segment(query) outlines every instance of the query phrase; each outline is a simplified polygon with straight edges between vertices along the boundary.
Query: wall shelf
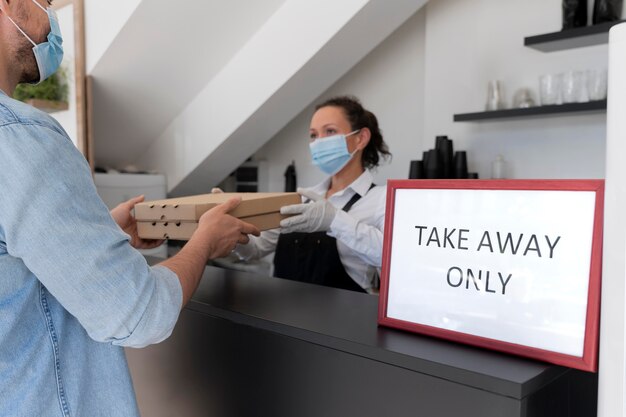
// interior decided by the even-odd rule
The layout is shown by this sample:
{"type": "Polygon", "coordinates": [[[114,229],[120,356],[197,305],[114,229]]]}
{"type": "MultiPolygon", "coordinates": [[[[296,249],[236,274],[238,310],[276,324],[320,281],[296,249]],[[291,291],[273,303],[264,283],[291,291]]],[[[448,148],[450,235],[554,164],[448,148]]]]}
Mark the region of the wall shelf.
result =
{"type": "Polygon", "coordinates": [[[607,107],[607,100],[599,100],[580,103],[571,103],[556,105],[539,106],[527,108],[510,109],[458,114],[454,114],[454,122],[468,122],[530,117],[539,117],[553,115],[563,115],[605,111],[607,107]]]}
{"type": "Polygon", "coordinates": [[[595,25],[571,29],[564,30],[556,32],[532,36],[524,38],[524,46],[529,47],[544,52],[551,52],[581,47],[603,44],[608,42],[608,33],[610,28],[615,25],[626,22],[626,20],[618,20],[620,21],[608,22],[595,25]]]}

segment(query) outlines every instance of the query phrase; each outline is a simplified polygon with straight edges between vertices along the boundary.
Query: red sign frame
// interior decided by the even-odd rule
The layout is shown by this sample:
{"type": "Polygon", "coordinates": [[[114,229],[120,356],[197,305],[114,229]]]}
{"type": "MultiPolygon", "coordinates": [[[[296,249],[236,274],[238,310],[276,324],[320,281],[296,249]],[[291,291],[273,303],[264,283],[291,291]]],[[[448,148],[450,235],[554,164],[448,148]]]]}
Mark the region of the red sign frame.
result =
{"type": "Polygon", "coordinates": [[[596,372],[598,363],[598,346],[601,287],[603,217],[604,203],[604,180],[388,180],[382,268],[379,304],[378,321],[379,325],[432,336],[456,342],[508,353],[591,372],[596,372]],[[563,191],[595,191],[595,206],[592,241],[583,353],[582,357],[568,355],[560,353],[459,332],[393,318],[387,317],[391,262],[393,225],[395,206],[395,195],[397,189],[500,190],[563,191]]]}

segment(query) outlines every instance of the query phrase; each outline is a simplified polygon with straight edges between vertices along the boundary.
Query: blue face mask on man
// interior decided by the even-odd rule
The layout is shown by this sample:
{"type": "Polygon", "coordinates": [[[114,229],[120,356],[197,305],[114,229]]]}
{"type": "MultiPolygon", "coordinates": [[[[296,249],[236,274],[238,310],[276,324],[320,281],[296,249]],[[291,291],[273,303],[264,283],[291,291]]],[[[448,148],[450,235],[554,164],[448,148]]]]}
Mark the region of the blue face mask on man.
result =
{"type": "Polygon", "coordinates": [[[57,16],[55,11],[49,7],[46,9],[39,4],[36,0],[31,0],[48,15],[51,30],[47,37],[47,42],[37,44],[16,24],[11,17],[5,14],[13,24],[33,45],[33,52],[35,56],[39,71],[40,77],[39,83],[51,76],[59,67],[63,58],[62,36],[61,34],[57,16]]]}
{"type": "Polygon", "coordinates": [[[346,138],[361,131],[359,129],[345,135],[339,134],[322,138],[318,138],[309,144],[313,163],[321,170],[328,175],[334,175],[346,166],[357,151],[355,150],[352,154],[348,151],[346,138]]]}

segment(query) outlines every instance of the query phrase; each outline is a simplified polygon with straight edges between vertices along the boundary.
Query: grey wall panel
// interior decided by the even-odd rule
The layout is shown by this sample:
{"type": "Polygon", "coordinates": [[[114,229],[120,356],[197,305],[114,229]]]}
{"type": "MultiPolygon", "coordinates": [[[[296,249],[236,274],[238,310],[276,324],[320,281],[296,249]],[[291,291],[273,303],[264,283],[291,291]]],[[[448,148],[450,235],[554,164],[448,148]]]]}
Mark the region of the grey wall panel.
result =
{"type": "Polygon", "coordinates": [[[253,274],[207,267],[198,291],[183,312],[172,336],[162,344],[139,350],[127,349],[127,355],[143,417],[318,416],[382,416],[581,417],[595,415],[597,396],[597,375],[405,332],[377,326],[378,297],[290,281],[260,277],[253,274]]]}
{"type": "MultiPolygon", "coordinates": [[[[214,416],[218,417],[265,416],[281,417],[356,416],[426,416],[505,417],[523,415],[524,409],[521,401],[383,363],[247,326],[189,311],[183,311],[180,322],[171,338],[162,344],[139,350],[128,350],[127,354],[133,375],[138,399],[143,417],[181,417],[214,416]]],[[[555,400],[551,416],[567,416],[567,402],[555,400]]],[[[567,395],[567,386],[556,385],[550,395],[567,395]]]]}

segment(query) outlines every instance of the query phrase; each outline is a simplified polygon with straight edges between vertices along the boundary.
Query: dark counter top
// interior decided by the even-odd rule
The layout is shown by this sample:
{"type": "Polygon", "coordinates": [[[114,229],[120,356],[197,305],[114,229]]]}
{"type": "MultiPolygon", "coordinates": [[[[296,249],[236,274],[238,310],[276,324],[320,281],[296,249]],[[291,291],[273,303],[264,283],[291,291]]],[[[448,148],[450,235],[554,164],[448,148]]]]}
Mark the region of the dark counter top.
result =
{"type": "Polygon", "coordinates": [[[523,399],[571,370],[566,368],[414,334],[377,326],[378,297],[370,295],[261,276],[250,273],[207,266],[201,284],[186,309],[348,353],[516,399],[523,399]]]}

